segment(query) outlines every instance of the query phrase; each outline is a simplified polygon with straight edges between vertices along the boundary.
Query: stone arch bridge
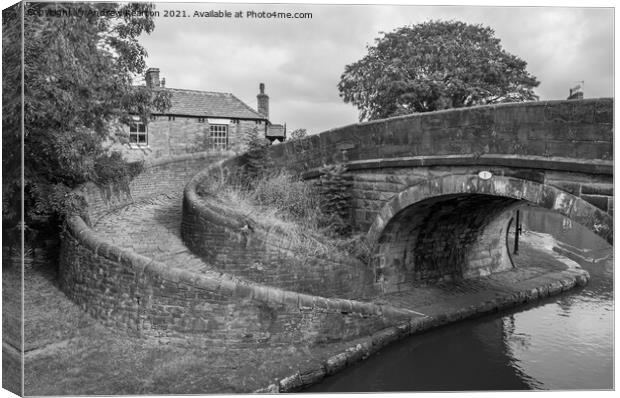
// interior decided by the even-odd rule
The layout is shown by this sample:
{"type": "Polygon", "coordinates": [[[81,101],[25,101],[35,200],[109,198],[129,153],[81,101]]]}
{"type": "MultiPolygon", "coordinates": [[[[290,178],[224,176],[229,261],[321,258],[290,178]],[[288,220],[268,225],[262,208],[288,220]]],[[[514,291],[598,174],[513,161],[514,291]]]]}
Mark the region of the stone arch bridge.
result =
{"type": "Polygon", "coordinates": [[[596,100],[536,102],[467,108],[406,116],[347,126],[272,148],[272,155],[277,163],[296,170],[303,170],[307,179],[317,177],[319,166],[339,162],[345,163],[352,183],[350,222],[359,231],[368,231],[368,239],[374,246],[375,278],[383,282],[388,290],[398,290],[398,285],[417,279],[457,276],[478,276],[511,267],[505,237],[514,209],[523,204],[542,207],[559,213],[584,226],[612,244],[613,239],[613,102],[610,98],[596,100]]]}

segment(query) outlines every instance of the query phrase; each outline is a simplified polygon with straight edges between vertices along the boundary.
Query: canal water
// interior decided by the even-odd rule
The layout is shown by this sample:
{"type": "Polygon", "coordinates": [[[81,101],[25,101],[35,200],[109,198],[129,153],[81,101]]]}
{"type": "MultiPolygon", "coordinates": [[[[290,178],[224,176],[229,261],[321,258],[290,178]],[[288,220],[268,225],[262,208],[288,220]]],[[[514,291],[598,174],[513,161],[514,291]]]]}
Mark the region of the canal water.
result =
{"type": "Polygon", "coordinates": [[[600,389],[613,389],[613,310],[613,249],[605,242],[584,228],[557,214],[531,208],[524,213],[523,228],[552,234],[555,238],[568,244],[579,257],[573,256],[590,274],[591,278],[587,286],[514,310],[451,325],[414,336],[389,346],[366,360],[337,374],[310,388],[306,392],[453,391],[492,390],[518,390],[541,389],[547,390],[600,389]]]}

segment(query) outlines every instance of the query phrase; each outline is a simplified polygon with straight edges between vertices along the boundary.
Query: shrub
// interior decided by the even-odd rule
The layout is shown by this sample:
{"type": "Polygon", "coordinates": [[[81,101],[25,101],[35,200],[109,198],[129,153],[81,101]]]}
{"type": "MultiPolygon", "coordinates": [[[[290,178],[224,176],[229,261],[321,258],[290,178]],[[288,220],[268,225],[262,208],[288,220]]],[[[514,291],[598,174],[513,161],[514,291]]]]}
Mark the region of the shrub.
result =
{"type": "Polygon", "coordinates": [[[127,162],[122,159],[122,154],[118,150],[107,155],[103,155],[95,160],[94,168],[96,173],[96,182],[101,185],[112,184],[116,183],[127,184],[136,176],[140,174],[144,169],[142,161],[136,162],[127,162]]]}
{"type": "Polygon", "coordinates": [[[272,161],[268,149],[271,144],[268,140],[261,136],[256,127],[248,134],[246,141],[248,150],[244,156],[245,163],[242,170],[241,183],[251,188],[257,181],[266,177],[273,168],[272,161]]]}

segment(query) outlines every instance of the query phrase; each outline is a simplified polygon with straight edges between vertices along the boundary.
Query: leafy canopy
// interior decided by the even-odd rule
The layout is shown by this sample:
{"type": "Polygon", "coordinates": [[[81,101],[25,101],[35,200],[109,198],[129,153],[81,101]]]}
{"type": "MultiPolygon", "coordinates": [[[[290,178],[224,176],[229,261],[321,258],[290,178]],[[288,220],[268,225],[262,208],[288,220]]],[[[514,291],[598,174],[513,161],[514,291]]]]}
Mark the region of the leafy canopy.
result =
{"type": "Polygon", "coordinates": [[[307,130],[303,128],[299,128],[301,129],[297,129],[291,132],[289,136],[289,141],[294,140],[299,140],[304,138],[308,136],[307,130]]]}
{"type": "Polygon", "coordinates": [[[532,90],[540,83],[526,71],[526,62],[504,50],[491,28],[454,21],[431,21],[421,24],[402,27],[375,40],[375,46],[368,46],[368,54],[359,61],[346,66],[338,86],[343,101],[357,106],[360,112],[360,120],[371,120],[406,114],[495,103],[534,100],[538,98],[532,90]]]}
{"type": "Polygon", "coordinates": [[[3,11],[3,221],[17,222],[20,214],[21,180],[20,172],[22,131],[21,126],[22,60],[24,68],[24,181],[26,221],[40,215],[62,214],[79,206],[80,198],[70,192],[78,185],[88,181],[103,183],[127,180],[136,169],[122,160],[120,153],[109,150],[110,143],[128,140],[121,126],[130,122],[130,114],[138,114],[146,121],[151,109],[162,110],[170,106],[170,97],[162,91],[152,91],[145,87],[134,87],[131,81],[145,69],[146,50],[138,43],[138,35],[153,31],[154,23],[149,13],[153,8],[153,4],[71,3],[26,3],[22,11],[22,3],[3,11]],[[23,32],[24,58],[20,58],[23,32]],[[20,24],[23,11],[25,24],[20,24]]]}

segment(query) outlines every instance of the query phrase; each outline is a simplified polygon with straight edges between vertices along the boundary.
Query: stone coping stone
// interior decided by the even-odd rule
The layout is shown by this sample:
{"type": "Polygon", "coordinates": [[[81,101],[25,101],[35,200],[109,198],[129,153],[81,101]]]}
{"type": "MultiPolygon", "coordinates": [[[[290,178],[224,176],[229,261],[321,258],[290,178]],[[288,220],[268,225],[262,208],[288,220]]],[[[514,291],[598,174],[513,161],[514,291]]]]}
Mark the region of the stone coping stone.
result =
{"type": "MultiPolygon", "coordinates": [[[[466,155],[417,156],[409,157],[369,159],[344,162],[348,171],[374,169],[397,168],[443,166],[497,166],[519,168],[588,173],[595,174],[613,175],[613,160],[588,160],[569,158],[548,158],[540,156],[527,155],[499,154],[490,154],[477,157],[466,155]]],[[[312,169],[303,174],[304,178],[310,179],[319,177],[319,169],[312,169]]]]}

